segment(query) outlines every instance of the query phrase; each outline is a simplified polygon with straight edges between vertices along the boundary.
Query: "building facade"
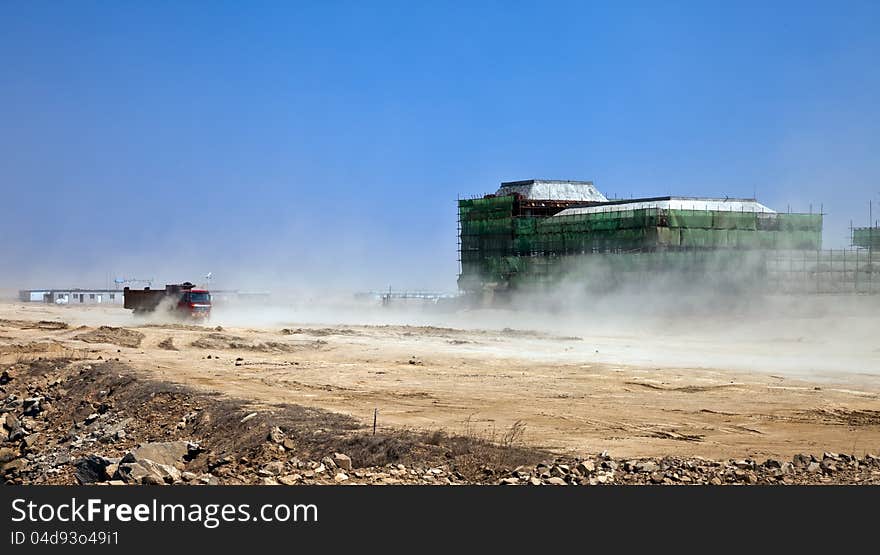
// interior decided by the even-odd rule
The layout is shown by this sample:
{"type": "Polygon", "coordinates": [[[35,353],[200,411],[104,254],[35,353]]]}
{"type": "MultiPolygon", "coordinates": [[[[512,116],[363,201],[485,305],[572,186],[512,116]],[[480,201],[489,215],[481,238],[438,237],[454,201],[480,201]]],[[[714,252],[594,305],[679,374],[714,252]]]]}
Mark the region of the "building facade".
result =
{"type": "Polygon", "coordinates": [[[19,291],[19,300],[23,302],[38,302],[60,304],[123,304],[123,291],[107,289],[30,289],[19,291]]]}
{"type": "Polygon", "coordinates": [[[611,286],[622,277],[648,275],[671,270],[686,272],[689,276],[710,274],[719,281],[740,281],[741,275],[768,277],[775,269],[799,269],[808,274],[806,263],[822,248],[823,214],[779,213],[753,199],[664,197],[608,201],[590,182],[533,180],[502,184],[496,193],[481,198],[459,200],[460,289],[467,294],[492,289],[519,289],[554,284],[573,277],[590,286],[611,286]]]}

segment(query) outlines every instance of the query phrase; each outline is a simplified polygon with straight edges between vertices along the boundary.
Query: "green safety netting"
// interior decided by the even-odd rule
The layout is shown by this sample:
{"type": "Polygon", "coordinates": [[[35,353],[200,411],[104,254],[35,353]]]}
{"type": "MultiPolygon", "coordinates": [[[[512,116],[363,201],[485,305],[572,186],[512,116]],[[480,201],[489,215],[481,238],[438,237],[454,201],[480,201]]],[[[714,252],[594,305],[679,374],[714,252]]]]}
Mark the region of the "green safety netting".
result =
{"type": "Polygon", "coordinates": [[[863,227],[861,228],[854,228],[853,233],[852,242],[854,246],[870,249],[880,248],[880,228],[874,227],[863,227]]]}

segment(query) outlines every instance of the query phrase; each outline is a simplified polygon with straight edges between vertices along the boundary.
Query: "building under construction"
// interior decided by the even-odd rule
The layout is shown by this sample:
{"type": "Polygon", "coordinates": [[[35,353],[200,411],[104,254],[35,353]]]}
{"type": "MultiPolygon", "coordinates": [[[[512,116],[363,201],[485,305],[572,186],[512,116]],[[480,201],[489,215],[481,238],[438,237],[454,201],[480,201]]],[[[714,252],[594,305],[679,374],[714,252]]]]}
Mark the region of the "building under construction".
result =
{"type": "Polygon", "coordinates": [[[503,183],[496,193],[479,198],[459,200],[460,289],[465,293],[533,289],[566,281],[597,291],[611,289],[630,278],[637,282],[676,272],[722,287],[762,284],[779,291],[873,291],[871,274],[877,272],[870,250],[822,251],[822,213],[779,213],[753,199],[662,197],[610,201],[589,182],[579,181],[529,180],[503,183]]]}
{"type": "Polygon", "coordinates": [[[880,227],[873,226],[871,227],[860,227],[852,229],[852,244],[857,247],[872,250],[880,250],[880,227]]]}

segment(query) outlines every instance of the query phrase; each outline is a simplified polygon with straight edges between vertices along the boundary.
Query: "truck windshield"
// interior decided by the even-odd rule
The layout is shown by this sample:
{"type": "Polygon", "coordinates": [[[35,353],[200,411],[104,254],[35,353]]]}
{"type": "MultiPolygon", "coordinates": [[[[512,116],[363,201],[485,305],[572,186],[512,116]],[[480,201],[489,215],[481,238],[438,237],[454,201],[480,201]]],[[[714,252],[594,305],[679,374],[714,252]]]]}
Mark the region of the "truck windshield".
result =
{"type": "Polygon", "coordinates": [[[189,302],[194,303],[209,303],[211,300],[210,294],[206,292],[189,292],[189,302]]]}

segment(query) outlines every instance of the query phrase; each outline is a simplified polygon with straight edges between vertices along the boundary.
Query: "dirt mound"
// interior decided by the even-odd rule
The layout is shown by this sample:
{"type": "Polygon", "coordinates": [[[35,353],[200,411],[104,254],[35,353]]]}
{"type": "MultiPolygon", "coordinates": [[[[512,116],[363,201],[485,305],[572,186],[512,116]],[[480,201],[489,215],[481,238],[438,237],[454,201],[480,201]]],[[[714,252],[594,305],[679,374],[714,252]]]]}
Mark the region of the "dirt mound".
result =
{"type": "Polygon", "coordinates": [[[61,330],[68,329],[68,323],[61,321],[53,321],[41,320],[33,326],[34,329],[53,330],[61,330]]]}
{"type": "Polygon", "coordinates": [[[83,358],[88,354],[84,351],[70,348],[56,341],[39,341],[30,343],[6,345],[0,346],[0,360],[5,360],[26,361],[44,359],[79,359],[83,358]]]}
{"type": "Polygon", "coordinates": [[[305,335],[321,337],[325,336],[338,335],[352,336],[363,335],[353,330],[346,328],[297,328],[295,329],[285,328],[281,330],[281,335],[305,335]]]}
{"type": "Polygon", "coordinates": [[[113,344],[124,347],[135,348],[139,347],[144,337],[144,334],[136,331],[126,329],[107,326],[102,326],[97,329],[76,335],[74,339],[90,343],[104,343],[113,344]]]}
{"type": "Polygon", "coordinates": [[[0,326],[22,329],[60,330],[68,329],[68,323],[61,321],[56,321],[42,320],[37,322],[24,320],[16,320],[0,319],[0,326]]]}
{"type": "Polygon", "coordinates": [[[167,324],[145,324],[140,327],[153,328],[174,330],[193,331],[205,331],[213,329],[207,326],[194,325],[190,324],[169,323],[167,324]]]}
{"type": "Polygon", "coordinates": [[[880,425],[880,411],[872,410],[823,409],[806,412],[808,416],[824,422],[836,425],[857,426],[875,426],[880,425]]]}
{"type": "Polygon", "coordinates": [[[157,344],[158,347],[164,350],[179,351],[179,350],[173,343],[173,337],[168,337],[157,344]]]}
{"type": "Polygon", "coordinates": [[[315,350],[321,348],[328,343],[322,340],[312,341],[294,341],[290,342],[260,341],[252,341],[243,337],[218,333],[210,333],[192,342],[191,346],[203,349],[222,349],[243,350],[255,352],[296,352],[306,350],[315,350]]]}

